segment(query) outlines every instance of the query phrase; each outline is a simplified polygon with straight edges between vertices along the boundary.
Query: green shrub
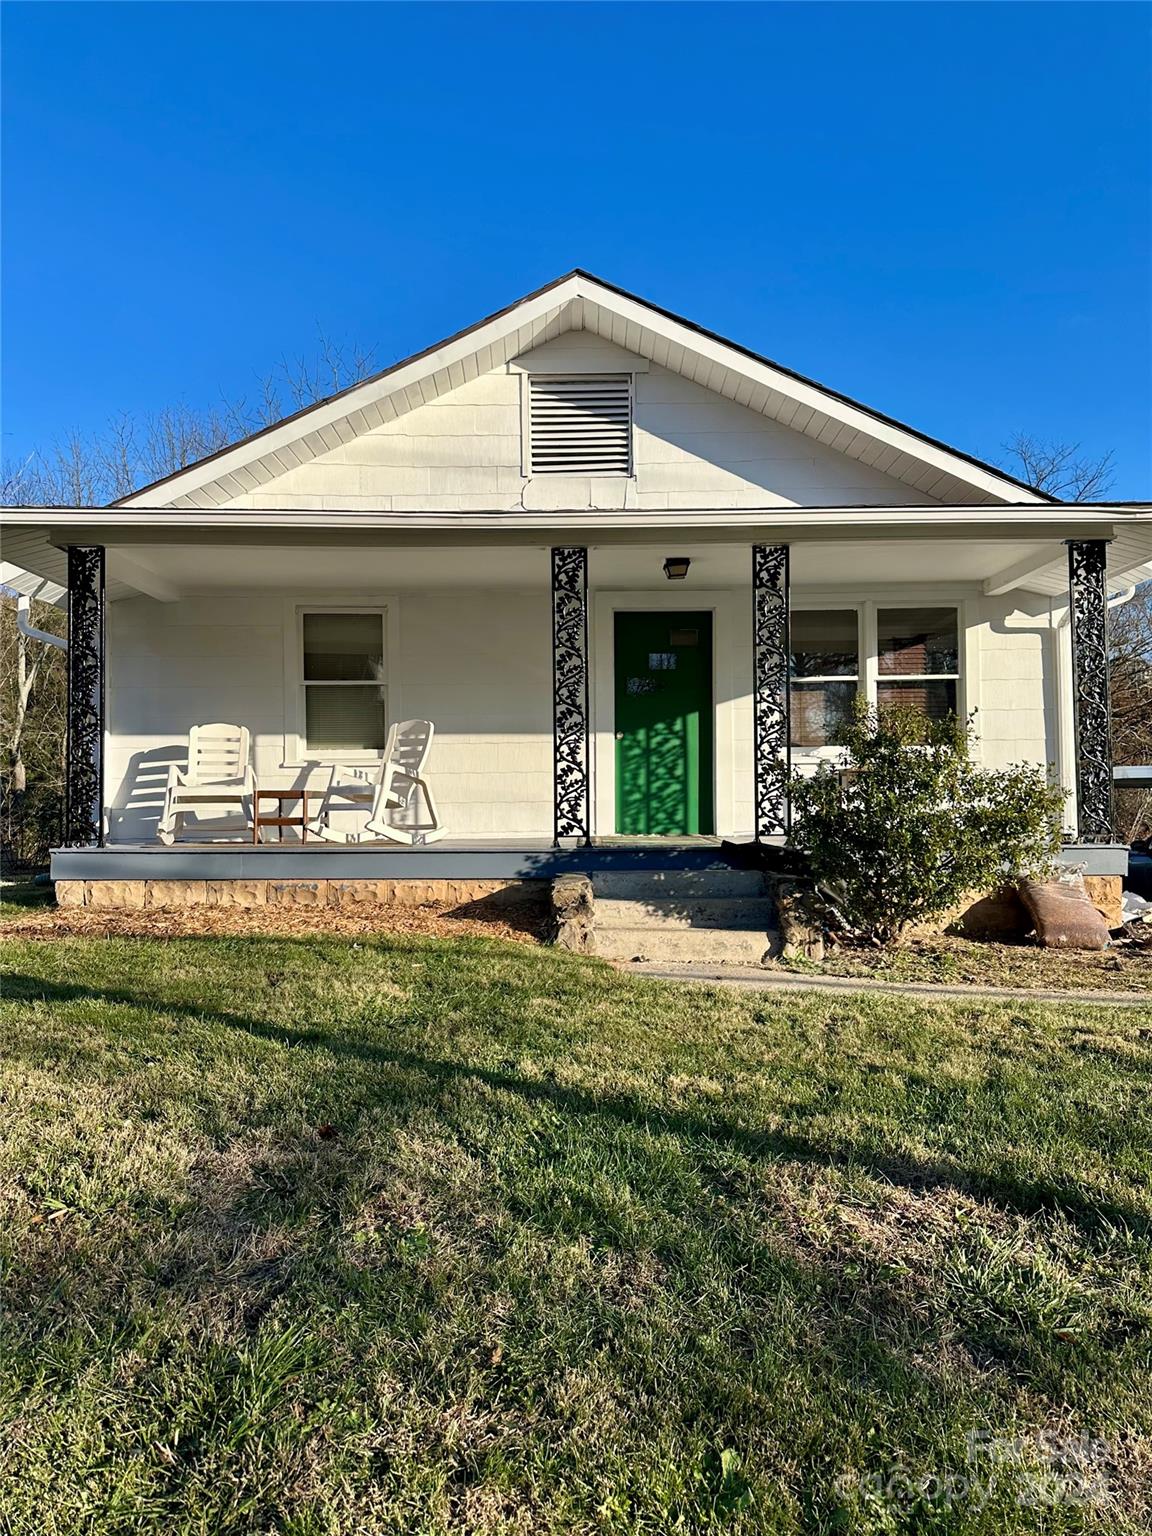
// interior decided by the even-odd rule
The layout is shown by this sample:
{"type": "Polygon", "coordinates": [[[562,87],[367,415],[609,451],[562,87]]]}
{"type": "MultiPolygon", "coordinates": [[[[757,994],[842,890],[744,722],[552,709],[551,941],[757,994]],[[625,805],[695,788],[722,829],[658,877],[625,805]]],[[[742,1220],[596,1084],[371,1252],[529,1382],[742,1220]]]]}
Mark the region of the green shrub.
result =
{"type": "Polygon", "coordinates": [[[1049,783],[1042,768],[1022,764],[991,771],[972,762],[972,726],[954,718],[934,722],[908,707],[878,712],[861,705],[836,738],[845,755],[841,770],[824,764],[813,777],[792,776],[793,841],[807,853],[817,885],[834,893],[839,914],[856,936],[883,943],[899,937],[909,925],[938,917],[970,891],[992,889],[1012,879],[1047,872],[1059,845],[1063,791],[1049,783]]]}

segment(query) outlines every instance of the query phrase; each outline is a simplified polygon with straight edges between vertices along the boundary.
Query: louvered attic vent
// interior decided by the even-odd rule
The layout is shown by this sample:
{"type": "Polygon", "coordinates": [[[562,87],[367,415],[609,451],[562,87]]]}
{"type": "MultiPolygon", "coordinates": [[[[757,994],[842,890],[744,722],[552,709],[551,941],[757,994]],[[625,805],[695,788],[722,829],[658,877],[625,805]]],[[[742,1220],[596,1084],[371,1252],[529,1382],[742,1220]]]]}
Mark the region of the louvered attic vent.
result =
{"type": "Polygon", "coordinates": [[[632,394],[630,374],[552,376],[531,374],[529,378],[529,470],[530,474],[591,475],[630,475],[632,394]]]}

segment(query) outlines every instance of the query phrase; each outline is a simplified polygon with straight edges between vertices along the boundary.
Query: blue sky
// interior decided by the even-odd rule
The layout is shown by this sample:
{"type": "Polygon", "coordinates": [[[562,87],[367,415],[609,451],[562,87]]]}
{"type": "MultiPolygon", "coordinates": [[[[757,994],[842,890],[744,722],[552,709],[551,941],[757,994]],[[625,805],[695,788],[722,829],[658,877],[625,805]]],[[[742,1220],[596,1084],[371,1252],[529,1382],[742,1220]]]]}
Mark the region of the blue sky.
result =
{"type": "Polygon", "coordinates": [[[977,455],[992,457],[1017,429],[1116,454],[1115,497],[1152,496],[1152,86],[1151,9],[1137,4],[490,5],[484,4],[11,4],[4,5],[4,458],[18,457],[69,429],[95,430],[113,413],[242,395],[283,356],[310,352],[318,331],[371,348],[382,367],[579,265],[977,455]]]}

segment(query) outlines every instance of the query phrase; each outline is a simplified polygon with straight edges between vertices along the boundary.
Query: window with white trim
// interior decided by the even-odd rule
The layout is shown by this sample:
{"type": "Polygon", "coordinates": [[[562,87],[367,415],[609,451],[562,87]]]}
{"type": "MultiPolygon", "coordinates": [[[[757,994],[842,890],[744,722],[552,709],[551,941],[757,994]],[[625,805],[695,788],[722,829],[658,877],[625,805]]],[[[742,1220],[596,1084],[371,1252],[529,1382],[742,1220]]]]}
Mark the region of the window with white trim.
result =
{"type": "Polygon", "coordinates": [[[901,705],[915,708],[935,720],[957,712],[960,657],[957,609],[953,606],[879,608],[877,612],[878,677],[876,702],[880,710],[901,705]]]}
{"type": "Polygon", "coordinates": [[[790,681],[791,745],[802,753],[832,746],[840,725],[851,716],[855,699],[860,696],[881,711],[903,704],[938,720],[961,709],[960,629],[957,605],[874,605],[870,603],[845,608],[794,608],[791,614],[790,681]],[[864,636],[874,636],[874,642],[866,645],[864,636]]]}
{"type": "Polygon", "coordinates": [[[385,745],[388,717],[385,659],[385,615],[383,611],[311,610],[301,613],[301,674],[304,694],[303,731],[304,747],[311,753],[330,756],[342,752],[361,754],[381,751],[385,745]]]}
{"type": "Polygon", "coordinates": [[[791,718],[792,746],[802,748],[817,748],[830,745],[841,723],[850,718],[859,686],[859,616],[856,608],[798,610],[791,613],[791,718]]]}
{"type": "Polygon", "coordinates": [[[632,377],[627,374],[546,375],[527,374],[527,473],[578,476],[629,476],[632,470],[632,377]]]}

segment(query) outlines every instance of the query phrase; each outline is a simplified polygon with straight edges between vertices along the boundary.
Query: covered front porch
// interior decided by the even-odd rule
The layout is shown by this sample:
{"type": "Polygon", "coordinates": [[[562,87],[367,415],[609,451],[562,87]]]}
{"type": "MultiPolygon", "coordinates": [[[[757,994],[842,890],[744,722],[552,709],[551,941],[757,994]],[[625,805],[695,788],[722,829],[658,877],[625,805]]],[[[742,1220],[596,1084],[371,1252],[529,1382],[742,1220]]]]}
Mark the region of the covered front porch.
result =
{"type": "Polygon", "coordinates": [[[1108,605],[1152,547],[1146,511],[1031,505],[1015,507],[750,509],[746,512],[418,514],[98,509],[21,510],[16,560],[69,586],[68,831],[51,867],[57,880],[445,879],[531,879],[618,860],[697,867],[722,860],[718,842],[782,839],[788,832],[787,770],[835,757],[827,737],[846,698],[916,697],[927,707],[974,715],[985,762],[1047,762],[1069,790],[1068,834],[1092,865],[1113,860],[1105,631],[1108,605]],[[385,718],[427,717],[438,731],[429,768],[446,834],[434,847],[301,841],[253,842],[251,832],[192,828],[171,848],[156,841],[164,778],[198,722],[229,720],[249,728],[259,788],[317,793],[337,758],[378,758],[367,740],[355,754],[324,731],[339,712],[309,677],[304,625],[308,614],[354,614],[379,619],[378,695],[385,718]],[[657,783],[650,751],[638,783],[625,747],[662,670],[686,669],[680,647],[692,647],[698,687],[667,780],[657,783]],[[676,814],[662,821],[651,806],[670,791],[676,814]]]}

